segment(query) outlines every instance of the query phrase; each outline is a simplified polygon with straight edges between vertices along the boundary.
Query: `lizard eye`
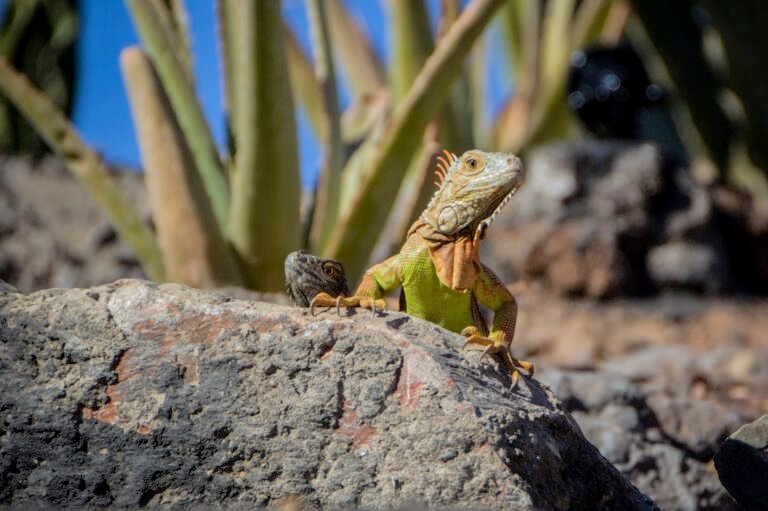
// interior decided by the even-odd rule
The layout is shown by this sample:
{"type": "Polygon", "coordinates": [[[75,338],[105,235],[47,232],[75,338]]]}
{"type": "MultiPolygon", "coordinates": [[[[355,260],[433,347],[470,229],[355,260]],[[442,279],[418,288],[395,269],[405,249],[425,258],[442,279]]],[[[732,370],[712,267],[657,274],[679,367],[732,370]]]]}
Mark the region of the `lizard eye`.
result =
{"type": "Polygon", "coordinates": [[[477,160],[473,158],[472,158],[467,161],[467,162],[470,167],[470,168],[475,169],[477,168],[477,160]]]}
{"type": "Polygon", "coordinates": [[[337,269],[331,264],[327,264],[323,266],[323,273],[328,276],[335,276],[337,273],[337,269]]]}

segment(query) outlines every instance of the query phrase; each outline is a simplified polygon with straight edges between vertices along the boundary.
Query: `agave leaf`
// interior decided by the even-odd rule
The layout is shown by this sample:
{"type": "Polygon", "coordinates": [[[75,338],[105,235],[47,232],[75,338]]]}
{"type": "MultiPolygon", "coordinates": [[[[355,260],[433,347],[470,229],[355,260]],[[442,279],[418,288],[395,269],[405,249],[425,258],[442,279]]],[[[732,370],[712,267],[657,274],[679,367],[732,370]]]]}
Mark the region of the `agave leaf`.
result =
{"type": "MultiPolygon", "coordinates": [[[[711,68],[702,48],[702,29],[691,19],[690,5],[678,2],[670,3],[654,0],[633,1],[638,16],[663,62],[665,67],[687,105],[692,120],[711,157],[722,173],[726,168],[729,156],[730,144],[734,134],[733,126],[718,100],[721,86],[720,81],[711,68]]],[[[751,80],[755,72],[750,71],[751,80]]]]}
{"type": "Polygon", "coordinates": [[[363,270],[377,237],[377,229],[371,229],[371,225],[382,225],[388,216],[405,172],[421,142],[424,128],[437,114],[450,94],[452,84],[461,71],[463,62],[478,37],[502,4],[504,0],[474,0],[462,13],[459,18],[440,41],[388,123],[381,138],[372,149],[368,173],[347,214],[341,217],[323,253],[344,261],[349,276],[356,278],[363,270]]]}
{"type": "Polygon", "coordinates": [[[122,50],[120,61],[132,110],[144,168],[144,175],[166,272],[166,280],[206,288],[239,283],[238,270],[227,243],[218,225],[193,160],[164,91],[148,58],[137,46],[122,50]]]}
{"type": "Polygon", "coordinates": [[[711,0],[703,0],[702,4],[708,11],[711,16],[713,26],[720,33],[728,64],[729,73],[728,83],[743,104],[747,122],[746,139],[750,158],[760,168],[768,174],[768,102],[766,91],[768,85],[768,71],[763,63],[756,63],[756,57],[761,61],[768,52],[768,32],[766,28],[768,17],[764,3],[755,1],[718,3],[711,0]]]}
{"type": "Polygon", "coordinates": [[[502,10],[501,18],[502,26],[505,32],[508,51],[510,68],[513,70],[515,78],[518,81],[523,78],[527,54],[526,51],[528,41],[525,37],[525,28],[530,19],[526,12],[530,10],[532,5],[539,6],[539,0],[533,0],[531,1],[511,1],[506,3],[502,10]]]}
{"type": "Polygon", "coordinates": [[[521,145],[526,146],[534,145],[550,139],[566,137],[574,129],[573,118],[567,108],[564,95],[568,69],[568,62],[571,52],[585,45],[588,39],[603,34],[606,23],[611,19],[610,13],[605,11],[611,7],[589,3],[583,3],[575,14],[577,22],[574,31],[568,31],[567,27],[573,14],[573,1],[548,3],[543,24],[543,36],[544,44],[542,48],[541,91],[536,97],[529,118],[530,123],[526,137],[521,145]]]}
{"type": "Polygon", "coordinates": [[[540,104],[545,110],[551,98],[562,93],[562,85],[567,72],[567,65],[572,49],[572,39],[571,22],[574,11],[575,0],[560,0],[546,3],[541,36],[542,40],[541,51],[539,57],[541,66],[540,70],[541,74],[540,87],[542,100],[540,104]]]}
{"type": "Polygon", "coordinates": [[[390,215],[374,249],[371,258],[376,261],[383,260],[397,252],[404,241],[408,230],[412,224],[421,213],[436,189],[435,181],[437,180],[434,171],[436,167],[436,158],[440,147],[437,140],[437,122],[432,122],[426,129],[423,142],[418,152],[411,163],[405,175],[390,215]]]}
{"type": "Polygon", "coordinates": [[[235,168],[231,178],[232,188],[231,208],[229,218],[229,236],[240,259],[242,271],[248,285],[255,289],[276,291],[284,288],[283,263],[288,253],[299,248],[301,237],[299,209],[300,187],[299,168],[294,111],[287,66],[279,0],[261,0],[257,2],[230,0],[234,34],[234,65],[238,67],[234,108],[237,112],[235,168]]]}
{"type": "MultiPolygon", "coordinates": [[[[76,83],[75,77],[77,64],[75,57],[78,19],[76,0],[43,1],[35,0],[5,0],[0,7],[0,55],[4,55],[19,71],[26,74],[30,81],[41,89],[67,116],[70,112],[76,83]]],[[[4,100],[0,97],[0,152],[20,152],[38,156],[46,153],[46,145],[31,125],[4,100]]]]}
{"type": "Polygon", "coordinates": [[[327,140],[327,126],[323,94],[309,58],[301,48],[295,36],[290,28],[285,23],[283,29],[285,38],[291,84],[293,91],[304,110],[318,140],[327,140]]]}
{"type": "Polygon", "coordinates": [[[341,0],[326,0],[325,4],[328,10],[328,18],[333,46],[338,55],[351,88],[355,95],[360,96],[375,92],[384,86],[386,82],[384,69],[369,40],[343,5],[341,0]]]}
{"type": "Polygon", "coordinates": [[[227,184],[214,140],[199,103],[174,50],[174,44],[170,36],[164,29],[150,0],[126,0],[135,24],[148,53],[168,95],[179,123],[186,137],[197,167],[200,172],[218,222],[222,227],[226,225],[228,202],[227,184]]]}
{"type": "Polygon", "coordinates": [[[619,44],[632,13],[632,7],[627,0],[621,0],[613,2],[607,15],[599,37],[602,43],[608,45],[615,45],[619,44]]]}
{"type": "Polygon", "coordinates": [[[490,141],[490,135],[489,128],[490,122],[488,118],[486,98],[488,89],[487,84],[488,76],[486,63],[486,49],[488,41],[487,34],[480,37],[473,50],[470,56],[469,75],[469,96],[471,103],[471,122],[473,138],[477,146],[485,148],[489,147],[490,141]]]}
{"type": "Polygon", "coordinates": [[[433,43],[427,10],[423,0],[393,0],[389,2],[390,12],[390,18],[391,38],[393,42],[393,54],[392,63],[390,67],[389,80],[393,104],[396,107],[410,88],[415,78],[421,70],[427,58],[433,50],[433,43]]]}
{"type": "Polygon", "coordinates": [[[233,107],[236,103],[234,84],[236,80],[237,67],[233,64],[236,58],[234,35],[236,31],[234,27],[234,16],[232,12],[233,4],[230,0],[216,0],[217,25],[219,53],[221,65],[223,90],[223,103],[227,121],[228,146],[230,157],[230,168],[232,164],[231,157],[236,152],[234,130],[237,125],[236,112],[233,107]]]}
{"type": "Polygon", "coordinates": [[[155,9],[157,13],[159,22],[163,25],[169,36],[177,58],[184,71],[191,86],[194,88],[194,65],[193,56],[191,50],[191,35],[189,27],[188,15],[183,0],[153,0],[155,9]]]}
{"type": "MultiPolygon", "coordinates": [[[[343,169],[342,174],[341,207],[339,213],[342,217],[350,212],[353,204],[361,188],[368,178],[371,170],[370,162],[374,156],[388,125],[391,120],[391,113],[374,120],[373,124],[368,131],[364,141],[349,157],[343,169]]],[[[320,252],[326,249],[322,247],[320,252]]]]}
{"type": "MultiPolygon", "coordinates": [[[[398,48],[395,52],[392,68],[400,68],[399,79],[410,86],[432,50],[432,44],[426,12],[422,2],[410,4],[403,0],[399,0],[390,4],[393,21],[390,25],[392,31],[390,36],[398,48]],[[407,51],[412,47],[421,47],[423,51],[417,52],[407,51]],[[411,35],[418,31],[416,25],[422,25],[417,38],[411,35]],[[423,56],[420,62],[415,55],[419,53],[423,56]],[[400,61],[406,60],[406,64],[400,65],[400,61]]],[[[380,91],[377,95],[379,100],[374,103],[369,102],[371,95],[364,96],[347,111],[352,115],[360,103],[371,106],[361,112],[359,124],[352,127],[355,131],[343,131],[345,142],[350,135],[359,133],[364,125],[369,137],[365,144],[352,155],[344,171],[342,191],[342,212],[348,212],[348,208],[359,191],[360,184],[368,178],[371,168],[368,164],[374,148],[383,133],[388,117],[385,113],[391,108],[391,95],[380,91]],[[370,119],[372,123],[363,125],[370,119]]],[[[466,101],[467,94],[466,87],[462,90],[457,90],[464,84],[459,76],[452,91],[453,104],[448,103],[436,117],[439,125],[434,131],[439,134],[440,142],[443,147],[449,147],[453,150],[462,150],[471,144],[471,117],[466,101]]],[[[414,193],[401,185],[396,204],[410,204],[417,208],[421,201],[414,203],[410,198],[414,193]]],[[[423,165],[419,165],[421,150],[419,150],[413,160],[408,165],[409,173],[419,172],[423,165]]],[[[441,19],[439,26],[447,29],[451,24],[448,19],[441,19]]],[[[347,115],[343,120],[343,127],[350,127],[351,115],[347,115]]],[[[453,12],[449,4],[442,13],[450,17],[453,12]]],[[[408,181],[415,182],[416,177],[410,177],[408,181]]],[[[395,233],[394,238],[399,240],[399,234],[395,233]]],[[[408,212],[402,213],[408,218],[408,212]]],[[[452,0],[447,3],[456,3],[452,0]]]]}
{"type": "Polygon", "coordinates": [[[612,0],[583,0],[576,13],[574,18],[572,36],[573,36],[572,51],[578,50],[584,46],[599,40],[602,33],[602,29],[605,25],[614,3],[612,0]]]}
{"type": "Polygon", "coordinates": [[[517,151],[528,133],[530,118],[538,89],[540,64],[539,57],[541,26],[541,0],[520,2],[509,2],[504,6],[502,21],[507,43],[510,66],[513,70],[516,87],[514,96],[507,102],[498,116],[493,131],[494,148],[509,151],[517,151]]]}
{"type": "Polygon", "coordinates": [[[315,73],[323,94],[324,120],[327,127],[324,131],[325,137],[322,141],[324,146],[325,153],[318,184],[312,229],[310,233],[310,242],[313,250],[325,243],[337,219],[340,206],[342,155],[342,148],[338,92],[336,86],[334,64],[325,9],[324,0],[308,0],[311,30],[315,49],[315,73]]]}
{"type": "Polygon", "coordinates": [[[440,18],[437,29],[437,34],[436,39],[438,40],[446,33],[449,28],[458,17],[461,11],[460,0],[440,0],[440,18]]]}
{"type": "Polygon", "coordinates": [[[356,97],[342,114],[341,120],[342,140],[343,144],[350,146],[359,143],[373,128],[377,124],[383,122],[388,116],[391,110],[390,103],[390,95],[387,89],[381,88],[377,92],[356,97]]]}
{"type": "Polygon", "coordinates": [[[0,55],[0,90],[15,107],[30,121],[47,144],[63,159],[72,173],[85,184],[95,199],[101,206],[120,237],[133,250],[148,276],[154,280],[163,281],[164,273],[161,253],[156,241],[148,227],[141,221],[138,215],[122,195],[105,169],[105,164],[96,152],[88,148],[64,115],[50,100],[47,96],[35,88],[25,77],[8,64],[6,59],[0,55]]]}

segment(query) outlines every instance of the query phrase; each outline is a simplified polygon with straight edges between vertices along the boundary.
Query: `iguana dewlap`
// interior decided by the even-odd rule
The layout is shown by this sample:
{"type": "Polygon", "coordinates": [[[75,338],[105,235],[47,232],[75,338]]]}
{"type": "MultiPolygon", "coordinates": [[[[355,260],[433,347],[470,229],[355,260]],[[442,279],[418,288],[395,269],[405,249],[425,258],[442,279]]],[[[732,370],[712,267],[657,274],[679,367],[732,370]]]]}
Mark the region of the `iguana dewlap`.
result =
{"type": "Polygon", "coordinates": [[[439,188],[423,213],[410,229],[406,240],[399,253],[366,271],[361,283],[352,297],[333,297],[326,293],[320,293],[313,299],[313,305],[376,308],[384,308],[383,294],[401,288],[405,312],[432,322],[454,332],[468,336],[467,344],[477,344],[500,356],[516,381],[519,375],[517,368],[522,368],[533,374],[533,364],[511,357],[510,347],[514,334],[517,312],[516,301],[497,276],[479,260],[479,244],[485,230],[500,210],[523,183],[524,173],[521,161],[515,155],[470,150],[459,157],[447,152],[448,161],[442,159],[439,188]],[[494,312],[493,323],[489,332],[479,310],[478,302],[494,312]]]}

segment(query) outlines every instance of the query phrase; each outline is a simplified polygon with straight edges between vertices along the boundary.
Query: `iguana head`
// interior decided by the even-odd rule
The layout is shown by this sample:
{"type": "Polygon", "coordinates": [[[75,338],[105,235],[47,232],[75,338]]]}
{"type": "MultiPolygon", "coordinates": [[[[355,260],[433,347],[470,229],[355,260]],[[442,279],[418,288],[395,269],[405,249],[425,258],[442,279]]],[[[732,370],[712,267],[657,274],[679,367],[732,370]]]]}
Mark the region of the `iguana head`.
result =
{"type": "Polygon", "coordinates": [[[524,173],[520,159],[514,155],[502,153],[488,153],[478,150],[469,150],[460,157],[446,151],[447,160],[440,157],[439,188],[420,218],[411,226],[408,235],[418,235],[426,242],[438,277],[443,284],[455,290],[464,291],[471,289],[481,271],[479,259],[479,242],[488,226],[523,183],[524,173]]]}
{"type": "Polygon", "coordinates": [[[450,238],[464,236],[470,238],[480,236],[523,183],[525,173],[520,159],[512,154],[483,152],[479,150],[466,151],[460,158],[446,151],[447,161],[440,157],[444,174],[437,173],[442,180],[440,187],[432,199],[422,218],[431,226],[435,233],[450,238]]]}

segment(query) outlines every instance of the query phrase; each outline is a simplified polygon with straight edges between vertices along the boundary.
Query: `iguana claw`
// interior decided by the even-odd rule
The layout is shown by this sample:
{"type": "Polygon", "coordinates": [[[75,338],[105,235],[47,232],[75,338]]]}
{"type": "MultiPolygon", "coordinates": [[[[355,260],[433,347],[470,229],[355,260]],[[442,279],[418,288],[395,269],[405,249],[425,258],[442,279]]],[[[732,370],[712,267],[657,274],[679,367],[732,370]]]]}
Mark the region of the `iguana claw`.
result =
{"type": "Polygon", "coordinates": [[[518,368],[523,369],[528,372],[528,376],[533,376],[535,368],[531,362],[514,358],[511,354],[503,332],[499,331],[493,332],[488,336],[483,336],[479,330],[473,326],[463,328],[461,335],[469,337],[462,348],[462,350],[471,344],[475,344],[486,347],[480,359],[481,360],[487,353],[497,354],[501,357],[504,364],[511,373],[512,381],[511,388],[515,387],[520,375],[518,368]]]}
{"type": "Polygon", "coordinates": [[[315,306],[326,307],[335,307],[338,315],[341,316],[341,307],[353,308],[356,307],[371,309],[375,315],[378,310],[386,310],[386,302],[382,299],[375,299],[371,297],[363,296],[356,296],[346,297],[342,296],[334,297],[326,293],[322,292],[313,298],[310,304],[310,315],[315,316],[315,306]]]}

